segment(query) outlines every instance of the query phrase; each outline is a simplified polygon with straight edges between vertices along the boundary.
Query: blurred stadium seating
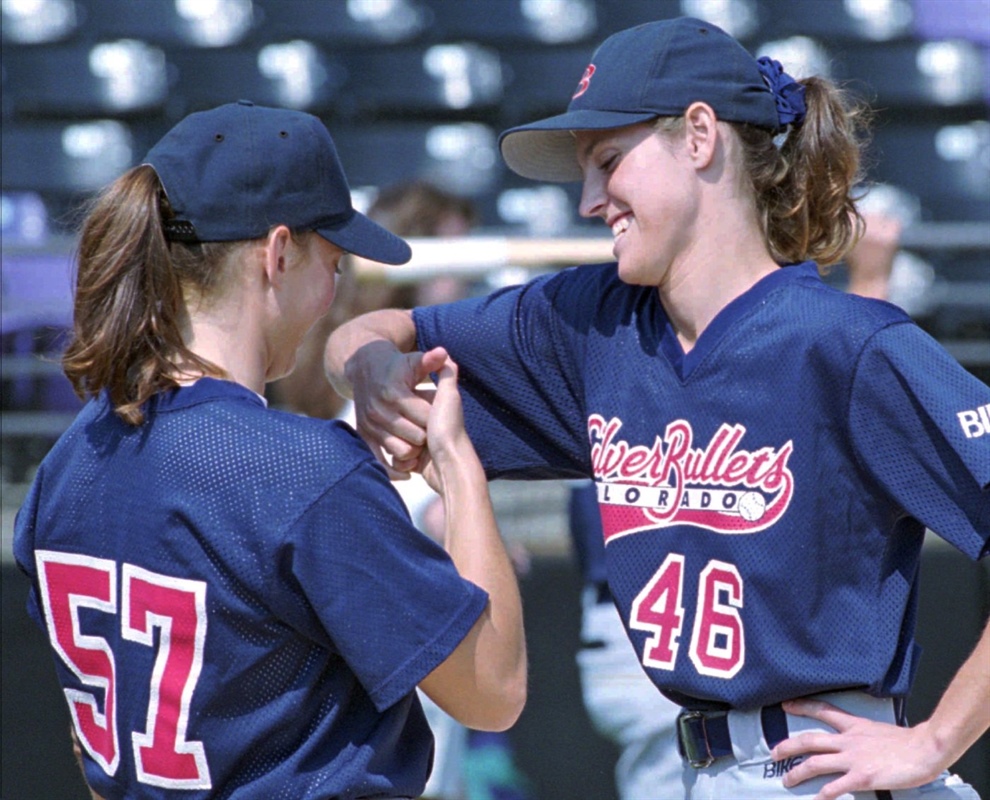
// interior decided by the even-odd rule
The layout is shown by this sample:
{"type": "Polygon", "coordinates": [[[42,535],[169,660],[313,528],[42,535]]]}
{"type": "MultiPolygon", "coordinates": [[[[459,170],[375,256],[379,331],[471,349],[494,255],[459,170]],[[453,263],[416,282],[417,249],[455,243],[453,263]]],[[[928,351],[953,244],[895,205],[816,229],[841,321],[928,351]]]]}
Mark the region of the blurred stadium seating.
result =
{"type": "Polygon", "coordinates": [[[179,118],[190,112],[230,102],[231,98],[250,99],[259,104],[297,109],[319,115],[342,100],[341,89],[346,79],[346,72],[339,60],[329,55],[324,47],[307,40],[240,45],[217,49],[190,48],[186,47],[170,50],[169,57],[171,80],[169,118],[179,118]]]}
{"type": "Polygon", "coordinates": [[[579,185],[538,185],[509,173],[497,153],[496,135],[507,127],[563,110],[597,42],[615,31],[645,21],[684,14],[706,18],[736,35],[752,52],[778,57],[793,75],[822,70],[870,101],[878,110],[869,179],[902,189],[914,204],[903,246],[924,265],[914,276],[916,318],[980,378],[990,381],[990,0],[141,0],[2,0],[0,71],[2,231],[2,449],[4,482],[25,480],[76,403],[53,360],[69,317],[69,289],[75,210],[81,201],[139,160],[159,136],[188,112],[240,99],[307,110],[327,121],[354,187],[362,198],[395,181],[425,176],[472,199],[483,214],[479,233],[551,236],[601,232],[575,214],[579,185]]]}
{"type": "MultiPolygon", "coordinates": [[[[140,157],[143,145],[190,111],[242,98],[312,111],[332,127],[474,122],[496,131],[563,107],[596,42],[616,30],[651,19],[685,13],[705,17],[731,31],[756,53],[765,51],[795,66],[799,57],[818,51],[817,67],[862,93],[882,111],[877,179],[904,183],[911,189],[939,186],[928,177],[946,161],[912,126],[939,123],[980,133],[972,124],[986,119],[990,93],[990,24],[972,9],[986,9],[986,0],[771,0],[496,0],[495,4],[468,0],[165,0],[147,4],[126,0],[7,0],[3,3],[2,106],[4,124],[3,191],[34,190],[58,211],[66,198],[81,197],[122,167],[123,146],[114,147],[115,158],[93,155],[105,164],[81,170],[76,154],[58,151],[58,129],[72,122],[117,122],[120,140],[132,136],[130,163],[140,157]],[[23,137],[40,136],[36,157],[24,162],[23,137]],[[22,180],[34,170],[38,185],[22,180]],[[896,123],[888,136],[882,126],[896,123]]],[[[516,188],[496,159],[487,180],[474,180],[469,190],[486,212],[486,227],[514,226],[498,214],[500,191],[516,188]]],[[[952,219],[946,203],[954,194],[947,185],[936,194],[920,191],[928,219],[952,219]]],[[[369,144],[361,149],[364,158],[394,167],[400,162],[384,135],[377,156],[369,144]]],[[[957,205],[959,220],[983,220],[985,193],[978,188],[969,206],[957,205]]],[[[972,162],[957,148],[945,169],[960,178],[972,162]]],[[[947,133],[938,141],[963,143],[963,136],[947,133]]],[[[564,229],[583,225],[573,213],[564,229]]],[[[390,171],[367,169],[386,181],[390,171]]]]}
{"type": "Polygon", "coordinates": [[[391,183],[423,177],[462,195],[475,196],[486,194],[499,185],[499,177],[505,169],[501,163],[497,151],[497,131],[485,124],[476,122],[429,122],[393,120],[386,122],[334,126],[334,139],[352,187],[376,188],[391,183]]]}
{"type": "Polygon", "coordinates": [[[16,118],[45,117],[53,118],[70,117],[126,116],[162,110],[168,93],[165,52],[155,44],[131,39],[83,43],[60,44],[25,48],[5,44],[3,49],[4,95],[5,116],[16,118]]]}
{"type": "Polygon", "coordinates": [[[990,121],[984,119],[958,123],[941,124],[922,121],[878,126],[874,134],[875,179],[902,186],[922,198],[922,209],[926,218],[946,221],[961,220],[990,221],[990,121]]]}
{"type": "MultiPolygon", "coordinates": [[[[977,231],[990,223],[990,0],[317,0],[3,0],[0,109],[2,114],[3,255],[68,250],[79,202],[136,162],[162,133],[188,112],[243,98],[309,111],[322,117],[335,135],[353,187],[368,199],[384,184],[424,176],[472,199],[480,209],[484,233],[548,236],[597,233],[600,229],[576,215],[579,185],[549,186],[522,180],[505,169],[496,149],[499,130],[563,109],[596,43],[616,30],[653,19],[683,14],[705,17],[729,30],[754,52],[779,58],[793,75],[823,72],[865,97],[878,111],[869,180],[899,188],[917,199],[911,248],[935,268],[932,301],[924,304],[932,329],[956,328],[936,319],[959,311],[943,300],[963,294],[951,289],[960,255],[967,263],[966,295],[988,300],[968,313],[987,318],[975,327],[979,345],[965,349],[984,377],[990,369],[990,236],[977,231]],[[32,238],[22,236],[24,198],[32,198],[32,238]]],[[[4,297],[5,320],[16,299],[4,297]]]]}
{"type": "Polygon", "coordinates": [[[501,62],[498,52],[489,45],[461,41],[427,43],[417,46],[368,49],[346,53],[347,85],[336,114],[373,120],[415,117],[440,120],[461,119],[489,120],[496,117],[502,97],[503,86],[501,62]]]}

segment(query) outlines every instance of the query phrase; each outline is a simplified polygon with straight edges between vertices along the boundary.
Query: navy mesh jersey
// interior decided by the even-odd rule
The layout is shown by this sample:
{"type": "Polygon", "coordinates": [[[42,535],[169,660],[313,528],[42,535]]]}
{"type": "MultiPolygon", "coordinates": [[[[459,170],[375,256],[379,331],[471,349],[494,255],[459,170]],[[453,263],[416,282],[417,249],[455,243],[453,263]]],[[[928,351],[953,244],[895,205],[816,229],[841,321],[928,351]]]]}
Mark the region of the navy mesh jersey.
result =
{"type": "Polygon", "coordinates": [[[144,426],[123,425],[103,398],[90,402],[43,462],[15,525],[15,556],[34,584],[28,606],[54,643],[58,673],[84,750],[87,779],[102,797],[333,798],[417,795],[424,789],[434,743],[413,688],[458,645],[487,605],[486,592],[461,578],[444,550],[414,528],[387,475],[348,426],[269,410],[255,393],[232,382],[204,379],[151,400],[144,426]]]}
{"type": "Polygon", "coordinates": [[[986,554],[990,527],[990,391],[893,305],[849,295],[824,285],[813,262],[778,269],[723,309],[685,356],[654,289],[622,284],[614,264],[575,267],[481,298],[414,311],[420,349],[443,345],[459,365],[468,428],[491,478],[595,478],[603,525],[609,583],[640,660],[656,685],[685,707],[754,707],[822,691],[857,688],[878,696],[906,695],[920,655],[914,640],[918,564],[926,525],[974,559],[986,554]]]}

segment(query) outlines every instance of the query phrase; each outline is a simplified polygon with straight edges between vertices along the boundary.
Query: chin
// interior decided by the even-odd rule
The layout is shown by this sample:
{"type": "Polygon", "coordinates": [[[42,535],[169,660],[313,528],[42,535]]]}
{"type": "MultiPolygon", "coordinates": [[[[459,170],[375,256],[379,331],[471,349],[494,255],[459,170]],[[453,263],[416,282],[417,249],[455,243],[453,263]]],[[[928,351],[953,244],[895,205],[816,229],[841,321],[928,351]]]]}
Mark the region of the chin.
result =
{"type": "Polygon", "coordinates": [[[629,285],[639,286],[658,287],[663,281],[666,270],[657,264],[655,260],[634,260],[628,257],[618,259],[618,276],[620,280],[629,285]]]}
{"type": "Polygon", "coordinates": [[[621,281],[629,285],[640,286],[652,286],[656,285],[656,281],[646,275],[646,271],[634,265],[625,268],[620,260],[618,268],[618,276],[621,281]]]}

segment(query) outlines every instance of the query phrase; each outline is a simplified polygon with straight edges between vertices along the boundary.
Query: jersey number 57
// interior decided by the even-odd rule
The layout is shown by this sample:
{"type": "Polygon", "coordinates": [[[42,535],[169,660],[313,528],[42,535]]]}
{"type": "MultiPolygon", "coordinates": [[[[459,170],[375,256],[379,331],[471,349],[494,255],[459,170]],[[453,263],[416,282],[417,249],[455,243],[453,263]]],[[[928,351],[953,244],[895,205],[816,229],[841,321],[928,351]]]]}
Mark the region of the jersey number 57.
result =
{"type": "Polygon", "coordinates": [[[158,647],[152,672],[145,729],[130,733],[138,782],[171,789],[210,789],[211,780],[203,743],[186,739],[190,703],[202,668],[206,628],[206,583],[157,574],[128,563],[122,564],[120,604],[117,597],[117,562],[64,552],[39,550],[35,555],[44,613],[50,641],[63,662],[83,686],[93,687],[102,697],[102,713],[95,694],[70,687],[64,690],[78,738],[83,747],[108,775],[115,775],[120,761],[116,716],[117,674],[114,654],[105,637],[83,634],[79,611],[84,608],[120,616],[121,638],[154,648],[154,628],[159,628],[158,647]]]}

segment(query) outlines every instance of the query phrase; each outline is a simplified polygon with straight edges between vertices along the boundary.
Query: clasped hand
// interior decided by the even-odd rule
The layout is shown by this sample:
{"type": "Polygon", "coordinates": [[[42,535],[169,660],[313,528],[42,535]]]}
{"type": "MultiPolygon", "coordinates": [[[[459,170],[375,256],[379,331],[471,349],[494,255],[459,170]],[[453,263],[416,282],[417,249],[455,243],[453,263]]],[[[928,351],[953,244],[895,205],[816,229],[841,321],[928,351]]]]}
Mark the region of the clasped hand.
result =
{"type": "Polygon", "coordinates": [[[442,347],[425,352],[401,353],[386,342],[371,342],[355,353],[354,368],[349,374],[353,389],[357,430],[387,470],[392,481],[406,479],[413,472],[421,472],[433,488],[439,491],[431,461],[452,449],[459,436],[464,435],[463,418],[457,384],[457,366],[442,347]],[[423,385],[433,372],[439,375],[437,387],[423,385]]]}

